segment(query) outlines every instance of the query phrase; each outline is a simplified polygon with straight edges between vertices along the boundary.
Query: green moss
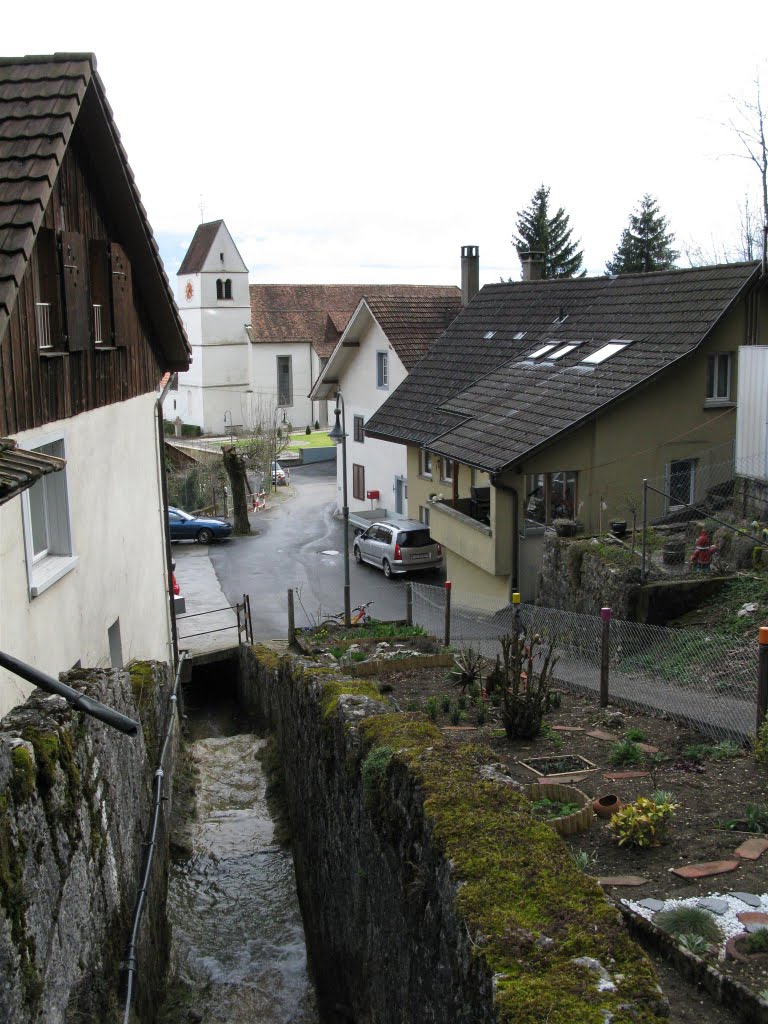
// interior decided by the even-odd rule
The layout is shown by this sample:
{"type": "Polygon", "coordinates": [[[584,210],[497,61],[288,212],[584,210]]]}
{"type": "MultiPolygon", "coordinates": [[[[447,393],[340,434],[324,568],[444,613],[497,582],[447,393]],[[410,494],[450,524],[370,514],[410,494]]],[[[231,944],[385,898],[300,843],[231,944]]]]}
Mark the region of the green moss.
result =
{"type": "Polygon", "coordinates": [[[354,680],[328,680],[322,682],[322,703],[323,715],[326,719],[335,712],[340,697],[348,695],[364,696],[381,703],[385,702],[374,685],[368,681],[356,679],[354,680]]]}
{"type": "Polygon", "coordinates": [[[371,805],[377,803],[381,794],[382,784],[394,752],[391,747],[385,746],[371,748],[363,762],[361,768],[361,778],[367,802],[371,805]]]}
{"type": "Polygon", "coordinates": [[[36,777],[38,790],[42,798],[46,817],[54,839],[54,853],[59,861],[60,856],[56,842],[57,827],[63,828],[74,847],[82,837],[77,811],[82,797],[80,771],[76,760],[74,742],[71,732],[65,727],[47,733],[33,726],[26,726],[22,732],[22,737],[32,744],[35,754],[36,777]],[[54,802],[53,791],[60,777],[64,785],[62,799],[58,804],[54,802]]]}
{"type": "Polygon", "coordinates": [[[275,670],[279,669],[283,658],[272,649],[261,644],[256,644],[251,648],[258,664],[265,668],[275,670]]]}
{"type": "Polygon", "coordinates": [[[0,798],[0,902],[10,924],[11,938],[19,957],[19,967],[25,1001],[32,1006],[37,1002],[41,991],[40,977],[35,964],[35,945],[33,937],[27,932],[26,915],[29,904],[23,884],[23,866],[24,850],[22,837],[15,832],[7,795],[3,794],[0,798]]]}
{"type": "Polygon", "coordinates": [[[31,798],[35,788],[35,765],[32,757],[27,749],[22,746],[16,746],[11,753],[11,770],[10,789],[15,803],[20,804],[31,798]]]}

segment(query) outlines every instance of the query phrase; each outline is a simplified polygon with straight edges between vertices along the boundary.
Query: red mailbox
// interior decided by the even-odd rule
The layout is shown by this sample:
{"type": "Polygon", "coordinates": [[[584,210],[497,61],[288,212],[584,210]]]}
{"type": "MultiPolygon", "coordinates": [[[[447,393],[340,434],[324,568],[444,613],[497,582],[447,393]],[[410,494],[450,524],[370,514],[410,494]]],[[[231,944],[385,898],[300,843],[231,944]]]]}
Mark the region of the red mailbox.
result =
{"type": "Polygon", "coordinates": [[[380,497],[380,492],[377,490],[370,490],[366,492],[367,498],[371,500],[378,500],[380,497]]]}

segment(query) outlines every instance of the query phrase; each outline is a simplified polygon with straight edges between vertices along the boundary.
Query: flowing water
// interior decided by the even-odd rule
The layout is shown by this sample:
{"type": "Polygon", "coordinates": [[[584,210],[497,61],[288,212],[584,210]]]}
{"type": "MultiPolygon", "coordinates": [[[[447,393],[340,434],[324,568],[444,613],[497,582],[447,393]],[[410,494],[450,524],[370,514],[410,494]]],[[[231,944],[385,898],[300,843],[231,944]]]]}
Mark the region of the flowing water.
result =
{"type": "Polygon", "coordinates": [[[305,943],[290,852],[275,843],[273,823],[266,805],[264,776],[257,754],[267,741],[252,734],[223,734],[235,727],[220,717],[202,716],[191,723],[193,740],[187,750],[198,766],[197,815],[191,823],[191,856],[172,867],[169,896],[169,915],[172,927],[172,973],[191,994],[191,1012],[183,1019],[204,1021],[208,1024],[317,1024],[318,1016],[313,989],[307,970],[305,943]]]}

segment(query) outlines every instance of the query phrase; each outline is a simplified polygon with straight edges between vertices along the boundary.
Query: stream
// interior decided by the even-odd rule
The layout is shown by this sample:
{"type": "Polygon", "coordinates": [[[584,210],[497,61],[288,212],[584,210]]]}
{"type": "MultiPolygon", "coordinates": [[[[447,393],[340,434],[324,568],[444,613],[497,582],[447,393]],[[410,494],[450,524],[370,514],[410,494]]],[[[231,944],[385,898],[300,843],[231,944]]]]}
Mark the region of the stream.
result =
{"type": "Polygon", "coordinates": [[[187,1013],[178,1021],[203,1021],[207,1024],[316,1024],[319,1020],[312,984],[307,970],[305,942],[290,851],[275,843],[274,826],[265,801],[266,781],[257,754],[267,741],[252,733],[238,733],[230,713],[208,710],[189,719],[190,739],[186,754],[196,763],[200,775],[196,795],[196,817],[190,822],[191,854],[171,867],[168,912],[172,930],[171,980],[185,989],[187,1013]]]}

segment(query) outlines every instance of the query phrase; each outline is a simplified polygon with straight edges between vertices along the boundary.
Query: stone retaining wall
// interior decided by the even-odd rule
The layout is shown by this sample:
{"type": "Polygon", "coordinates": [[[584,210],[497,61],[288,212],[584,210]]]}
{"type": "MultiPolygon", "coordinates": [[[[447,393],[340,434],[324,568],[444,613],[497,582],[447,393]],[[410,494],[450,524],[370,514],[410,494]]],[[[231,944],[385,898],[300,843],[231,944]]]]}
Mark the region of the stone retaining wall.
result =
{"type": "Polygon", "coordinates": [[[369,681],[344,679],[303,659],[280,658],[266,648],[241,649],[240,698],[245,709],[263,717],[275,730],[281,751],[297,881],[306,928],[309,954],[325,1024],[376,1024],[461,1021],[527,1024],[592,1024],[599,1022],[649,1024],[663,1016],[664,1006],[649,962],[633,943],[595,882],[578,870],[559,837],[545,825],[535,822],[511,780],[495,769],[492,752],[468,745],[450,746],[435,726],[419,716],[396,714],[369,681]]]}
{"type": "MultiPolygon", "coordinates": [[[[165,665],[135,664],[130,671],[77,670],[62,677],[66,682],[143,723],[139,736],[129,737],[69,708],[64,700],[37,690],[0,722],[0,1020],[23,1024],[30,1022],[103,1021],[115,1019],[121,996],[121,975],[152,807],[153,776],[172,682],[165,665]]],[[[164,911],[167,880],[167,822],[171,807],[165,803],[155,862],[140,935],[136,1008],[140,1021],[153,1019],[154,999],[164,977],[168,945],[164,911]]],[[[173,757],[165,777],[172,778],[173,757]]]]}

